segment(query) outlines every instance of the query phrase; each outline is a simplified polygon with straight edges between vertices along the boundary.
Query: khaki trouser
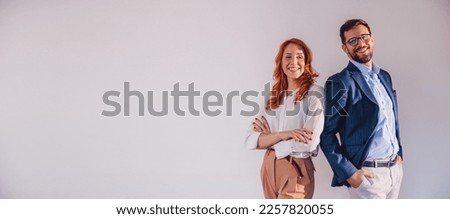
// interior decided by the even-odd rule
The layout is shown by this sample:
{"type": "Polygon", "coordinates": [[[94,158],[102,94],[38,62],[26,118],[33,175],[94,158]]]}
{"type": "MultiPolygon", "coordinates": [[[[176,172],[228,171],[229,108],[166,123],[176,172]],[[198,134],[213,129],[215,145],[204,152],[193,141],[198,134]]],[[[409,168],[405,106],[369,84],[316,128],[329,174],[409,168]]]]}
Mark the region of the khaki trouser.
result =
{"type": "Polygon", "coordinates": [[[314,192],[314,166],[310,157],[304,159],[288,157],[281,159],[276,158],[274,150],[268,149],[265,154],[261,170],[261,179],[265,198],[269,199],[273,199],[277,198],[282,199],[291,199],[295,198],[300,199],[311,199],[314,192]]]}
{"type": "Polygon", "coordinates": [[[350,197],[355,199],[359,198],[366,199],[397,199],[399,195],[403,174],[403,168],[402,163],[398,163],[391,167],[379,167],[375,168],[371,167],[361,167],[365,171],[370,172],[375,176],[372,178],[364,178],[360,186],[356,188],[349,187],[350,197]]]}

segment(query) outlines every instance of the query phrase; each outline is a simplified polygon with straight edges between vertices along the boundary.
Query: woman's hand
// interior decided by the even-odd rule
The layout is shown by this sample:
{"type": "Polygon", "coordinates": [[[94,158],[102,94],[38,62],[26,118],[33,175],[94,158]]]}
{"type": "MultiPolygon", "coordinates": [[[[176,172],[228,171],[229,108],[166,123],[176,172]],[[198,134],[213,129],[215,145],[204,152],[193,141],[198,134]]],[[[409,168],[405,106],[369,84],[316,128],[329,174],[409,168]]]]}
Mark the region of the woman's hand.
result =
{"type": "Polygon", "coordinates": [[[312,136],[313,132],[305,128],[301,129],[297,129],[286,131],[280,132],[280,136],[282,140],[286,140],[293,139],[298,142],[302,142],[306,144],[310,141],[312,140],[312,136]]]}
{"type": "MultiPolygon", "coordinates": [[[[286,140],[293,139],[298,142],[308,143],[308,142],[312,140],[312,136],[313,132],[308,129],[304,128],[300,129],[296,129],[287,131],[283,131],[275,134],[279,136],[280,140],[286,140]]],[[[271,130],[269,125],[265,117],[263,116],[262,115],[261,119],[255,118],[255,120],[253,123],[253,129],[257,132],[258,132],[265,134],[271,134],[271,130]]]]}
{"type": "Polygon", "coordinates": [[[263,116],[262,115],[261,120],[255,117],[255,121],[253,123],[253,127],[256,132],[260,132],[266,134],[270,134],[271,132],[270,127],[265,117],[263,116]]]}

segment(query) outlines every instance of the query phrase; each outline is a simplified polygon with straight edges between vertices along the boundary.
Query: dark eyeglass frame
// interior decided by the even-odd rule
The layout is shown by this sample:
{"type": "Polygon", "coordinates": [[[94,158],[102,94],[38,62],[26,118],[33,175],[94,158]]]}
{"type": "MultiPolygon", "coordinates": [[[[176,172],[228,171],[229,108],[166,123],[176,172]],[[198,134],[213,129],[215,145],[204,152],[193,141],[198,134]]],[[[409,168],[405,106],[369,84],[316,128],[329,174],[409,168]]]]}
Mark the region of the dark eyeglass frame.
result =
{"type": "Polygon", "coordinates": [[[363,34],[358,37],[353,37],[347,40],[346,43],[352,46],[356,46],[358,44],[359,40],[364,41],[362,42],[368,43],[368,42],[371,38],[371,34],[363,34]]]}

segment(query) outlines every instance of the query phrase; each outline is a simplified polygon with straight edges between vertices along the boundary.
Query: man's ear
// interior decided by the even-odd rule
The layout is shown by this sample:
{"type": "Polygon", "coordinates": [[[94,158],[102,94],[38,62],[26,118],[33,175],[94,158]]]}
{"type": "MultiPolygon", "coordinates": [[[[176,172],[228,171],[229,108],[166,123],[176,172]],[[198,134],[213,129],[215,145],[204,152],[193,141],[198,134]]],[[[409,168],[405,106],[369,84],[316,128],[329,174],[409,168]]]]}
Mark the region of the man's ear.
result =
{"type": "Polygon", "coordinates": [[[348,50],[345,44],[341,44],[343,45],[341,47],[344,52],[344,53],[348,54],[348,51],[346,50],[348,50]]]}

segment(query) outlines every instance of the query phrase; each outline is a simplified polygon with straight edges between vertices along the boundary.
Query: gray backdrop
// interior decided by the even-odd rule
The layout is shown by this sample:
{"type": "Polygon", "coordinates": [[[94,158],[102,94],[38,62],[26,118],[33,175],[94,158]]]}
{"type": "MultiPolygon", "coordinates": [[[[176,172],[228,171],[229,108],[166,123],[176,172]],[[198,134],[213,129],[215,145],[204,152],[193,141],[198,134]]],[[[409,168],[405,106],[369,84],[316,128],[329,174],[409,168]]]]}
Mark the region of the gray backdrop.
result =
{"type": "MultiPolygon", "coordinates": [[[[219,91],[224,97],[232,91],[261,91],[265,83],[271,81],[275,55],[281,42],[292,37],[302,38],[314,52],[313,66],[321,73],[318,83],[323,85],[327,77],[345,67],[348,57],[341,51],[338,30],[343,21],[352,18],[363,18],[371,25],[375,40],[375,62],[391,73],[399,100],[402,141],[404,146],[404,179],[400,198],[450,198],[450,166],[448,96],[450,76],[450,2],[445,0],[401,1],[296,1],[292,0],[246,1],[171,0],[167,1],[110,1],[102,0],[62,1],[46,0],[40,1],[0,0],[0,198],[263,198],[259,175],[263,151],[247,151],[243,145],[246,130],[253,117],[240,116],[240,110],[252,110],[235,97],[230,105],[210,107],[223,111],[219,116],[209,117],[202,111],[203,99],[195,96],[195,106],[201,116],[190,115],[186,98],[181,98],[179,107],[187,111],[186,117],[174,114],[174,101],[169,94],[169,115],[160,117],[149,115],[139,116],[137,97],[131,97],[131,116],[124,116],[123,107],[120,116],[111,117],[101,116],[103,110],[114,110],[102,101],[103,94],[110,90],[119,91],[122,96],[110,98],[123,104],[124,82],[130,82],[131,89],[144,93],[147,101],[147,91],[154,91],[155,108],[161,107],[162,91],[171,91],[176,83],[185,91],[191,82],[202,95],[211,90],[219,91]],[[231,117],[225,114],[227,107],[233,111],[231,117]]],[[[321,152],[314,161],[317,170],[315,198],[348,198],[346,188],[330,188],[331,171],[321,152]]]]}

